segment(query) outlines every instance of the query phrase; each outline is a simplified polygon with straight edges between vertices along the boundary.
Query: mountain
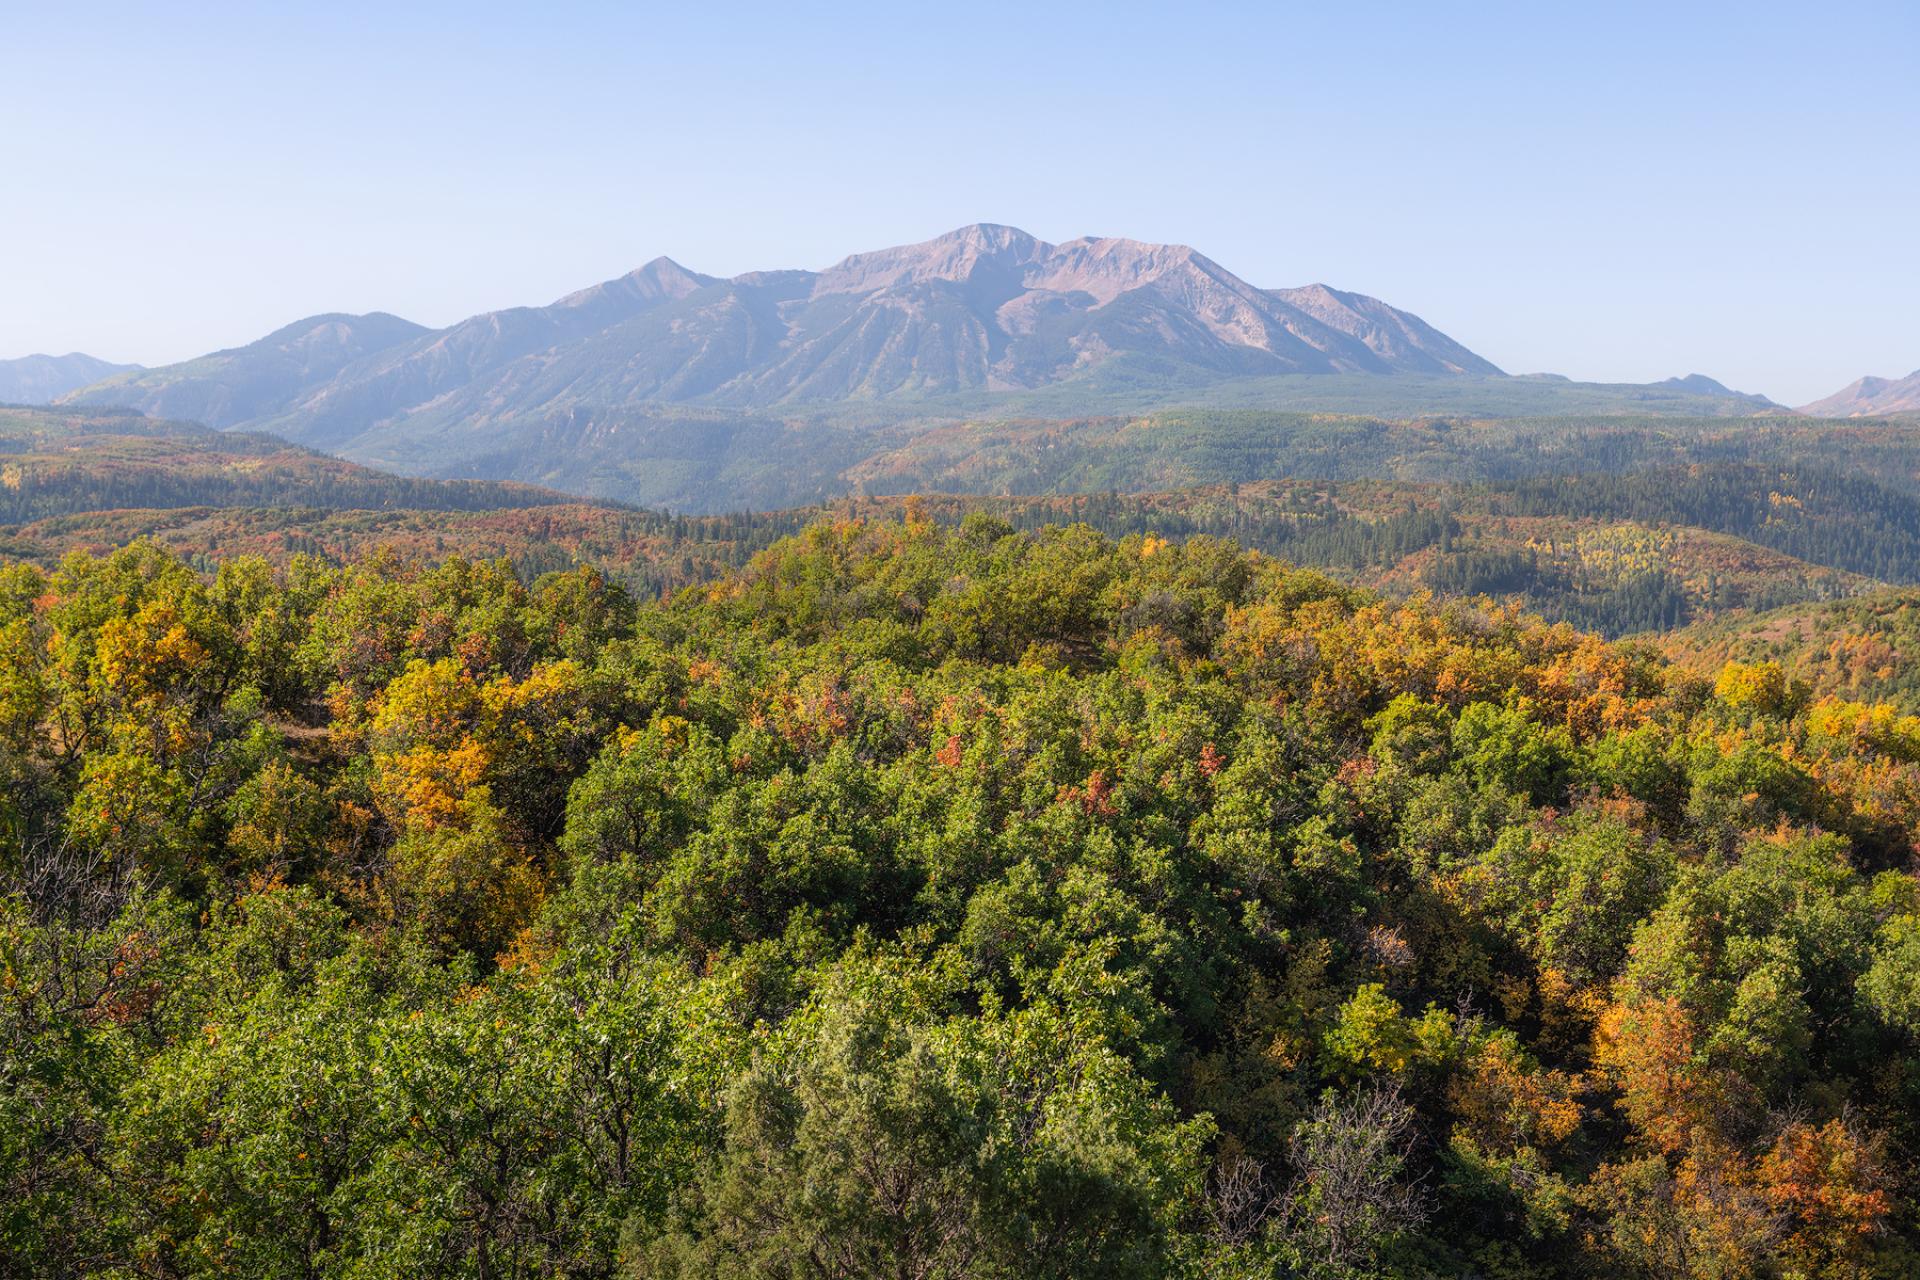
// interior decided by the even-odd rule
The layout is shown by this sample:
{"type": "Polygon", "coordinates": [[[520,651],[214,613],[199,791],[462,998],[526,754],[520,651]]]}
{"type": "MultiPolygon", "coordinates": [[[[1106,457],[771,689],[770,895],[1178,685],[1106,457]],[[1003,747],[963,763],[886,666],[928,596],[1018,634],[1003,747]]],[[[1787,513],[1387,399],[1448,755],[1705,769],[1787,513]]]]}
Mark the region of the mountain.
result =
{"type": "Polygon", "coordinates": [[[993,422],[1137,417],[1172,409],[1288,410],[1399,419],[1565,415],[1703,415],[1745,418],[1776,407],[1698,376],[1650,386],[1513,378],[1420,318],[1374,298],[1321,285],[1259,288],[1189,247],[1101,237],[1050,244],[1011,227],[979,224],[922,243],[857,254],[823,270],[765,270],[722,279],[663,258],[545,306],[493,311],[435,330],[382,314],[312,316],[251,344],[178,365],[114,376],[66,398],[73,407],[126,409],[263,432],[397,473],[537,482],[579,493],[697,512],[796,506],[848,493],[850,469],[922,434],[993,422]]]}
{"type": "Polygon", "coordinates": [[[1861,378],[1833,395],[1800,407],[1800,412],[1821,417],[1851,417],[1920,412],[1920,369],[1903,378],[1889,379],[1869,376],[1861,378]]]}
{"type": "Polygon", "coordinates": [[[364,315],[325,314],[296,321],[246,346],[219,351],[185,363],[119,374],[62,399],[78,407],[133,407],[151,416],[199,422],[220,429],[245,425],[282,410],[306,389],[319,386],[362,359],[432,331],[384,312],[364,315]]]}
{"type": "Polygon", "coordinates": [[[50,403],[64,395],[119,373],[138,370],[139,365],[117,364],[78,352],[60,356],[37,354],[15,359],[0,360],[0,403],[33,405],[50,403]]]}
{"type": "Polygon", "coordinates": [[[219,426],[267,427],[309,445],[341,446],[380,426],[417,416],[435,424],[540,419],[664,402],[754,409],[842,401],[912,401],[955,393],[1012,391],[1054,385],[1124,357],[1165,377],[1208,379],[1248,375],[1353,373],[1500,376],[1497,368],[1418,318],[1372,298],[1320,286],[1258,289],[1189,247],[1090,237],[1054,246],[1011,227],[976,224],[920,244],[855,255],[823,271],[769,270],[720,280],[663,259],[547,306],[488,313],[433,332],[387,316],[322,316],[298,322],[253,344],[180,365],[116,377],[73,396],[76,405],[130,407],[219,426]]]}
{"type": "Polygon", "coordinates": [[[1776,408],[1776,403],[1763,395],[1734,391],[1718,381],[1703,374],[1694,373],[1683,377],[1672,377],[1647,385],[1651,388],[1659,390],[1669,390],[1692,395],[1750,401],[1759,407],[1776,408]]]}

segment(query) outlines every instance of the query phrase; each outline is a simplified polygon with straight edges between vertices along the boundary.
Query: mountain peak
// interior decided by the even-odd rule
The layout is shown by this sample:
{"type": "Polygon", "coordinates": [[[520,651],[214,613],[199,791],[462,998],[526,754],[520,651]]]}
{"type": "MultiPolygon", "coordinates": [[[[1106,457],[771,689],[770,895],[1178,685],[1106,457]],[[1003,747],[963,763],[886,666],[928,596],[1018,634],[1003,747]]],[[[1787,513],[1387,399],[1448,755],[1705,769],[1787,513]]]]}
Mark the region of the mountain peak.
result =
{"type": "Polygon", "coordinates": [[[49,403],[70,392],[115,375],[141,369],[138,365],[112,363],[81,352],[71,352],[58,356],[37,352],[17,359],[0,359],[0,403],[19,404],[40,404],[49,403]]]}
{"type": "Polygon", "coordinates": [[[1770,406],[1774,403],[1765,396],[1733,390],[1712,377],[1697,372],[1681,377],[1671,377],[1650,385],[1656,388],[1673,390],[1693,395],[1726,397],[1745,400],[1770,406]]]}
{"type": "Polygon", "coordinates": [[[677,300],[715,282],[713,278],[688,270],[669,257],[659,256],[622,276],[569,294],[554,303],[554,307],[574,309],[614,301],[640,301],[677,300]]]}
{"type": "Polygon", "coordinates": [[[1893,379],[1871,376],[1863,377],[1832,395],[1800,407],[1799,412],[1820,417],[1848,417],[1920,412],[1920,369],[1903,378],[1893,379]]]}
{"type": "Polygon", "coordinates": [[[932,282],[963,283],[983,274],[1006,275],[1019,272],[1025,265],[1045,256],[1053,247],[1016,228],[997,224],[979,223],[964,226],[927,241],[852,255],[821,272],[815,278],[814,295],[861,293],[932,282]]]}
{"type": "Polygon", "coordinates": [[[659,282],[690,283],[697,286],[710,282],[712,278],[690,270],[669,257],[661,255],[628,273],[627,279],[659,282]]]}
{"type": "Polygon", "coordinates": [[[314,315],[295,321],[236,351],[246,351],[267,348],[284,350],[298,348],[327,347],[357,350],[373,349],[430,332],[427,328],[386,312],[376,311],[360,314],[333,312],[314,315]]]}
{"type": "Polygon", "coordinates": [[[943,234],[925,243],[932,245],[951,243],[964,244],[991,252],[1037,248],[1043,250],[1049,247],[1024,230],[1005,224],[980,222],[965,225],[943,234]]]}
{"type": "Polygon", "coordinates": [[[1366,298],[1362,295],[1342,291],[1320,282],[1272,292],[1287,296],[1298,304],[1330,308],[1346,307],[1357,301],[1371,302],[1376,300],[1366,298]]]}

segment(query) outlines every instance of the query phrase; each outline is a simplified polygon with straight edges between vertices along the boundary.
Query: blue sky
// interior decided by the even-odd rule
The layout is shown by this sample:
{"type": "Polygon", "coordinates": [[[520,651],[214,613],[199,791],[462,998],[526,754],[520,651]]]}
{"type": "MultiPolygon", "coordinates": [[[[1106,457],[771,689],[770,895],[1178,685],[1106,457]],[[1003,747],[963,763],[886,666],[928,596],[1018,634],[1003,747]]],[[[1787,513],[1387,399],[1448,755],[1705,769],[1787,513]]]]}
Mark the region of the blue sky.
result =
{"type": "Polygon", "coordinates": [[[1920,366],[1920,4],[1199,4],[526,5],[0,3],[0,356],[74,349],[153,364],[243,342],[313,311],[386,309],[434,325],[493,307],[545,301],[663,254],[708,273],[827,264],[852,251],[921,239],[970,221],[1009,222],[1054,241],[1092,233],[1186,242],[1265,287],[1323,281],[1408,307],[1511,371],[1637,381],[1696,371],[1798,403],[1867,373],[1902,374],[1920,366]]]}

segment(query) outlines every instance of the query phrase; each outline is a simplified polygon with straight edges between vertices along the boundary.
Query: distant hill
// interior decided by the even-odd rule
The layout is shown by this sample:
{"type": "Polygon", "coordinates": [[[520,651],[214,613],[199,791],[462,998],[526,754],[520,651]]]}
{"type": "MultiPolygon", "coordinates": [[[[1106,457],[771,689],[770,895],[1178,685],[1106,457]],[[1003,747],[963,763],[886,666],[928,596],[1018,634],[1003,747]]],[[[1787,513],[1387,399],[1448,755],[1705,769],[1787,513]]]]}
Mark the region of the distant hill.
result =
{"type": "Polygon", "coordinates": [[[277,506],[340,509],[480,510],[577,502],[575,498],[533,486],[468,480],[430,480],[394,476],[255,433],[214,431],[205,427],[126,414],[88,414],[52,409],[0,409],[0,524],[19,523],[66,514],[118,509],[162,509],[191,506],[277,506]]]}
{"type": "Polygon", "coordinates": [[[1893,379],[1865,376],[1827,398],[1800,407],[1801,413],[1835,418],[1913,413],[1920,413],[1920,369],[1903,378],[1893,379]]]}
{"type": "Polygon", "coordinates": [[[69,393],[114,375],[140,369],[139,365],[117,364],[82,353],[70,353],[62,356],[36,354],[14,359],[0,360],[0,403],[23,405],[47,404],[69,393]]]}
{"type": "Polygon", "coordinates": [[[1710,397],[1746,400],[1762,408],[1778,407],[1775,402],[1763,395],[1734,391],[1718,381],[1703,374],[1694,373],[1681,377],[1672,377],[1649,385],[1653,388],[1671,390],[1686,394],[1710,397]]]}

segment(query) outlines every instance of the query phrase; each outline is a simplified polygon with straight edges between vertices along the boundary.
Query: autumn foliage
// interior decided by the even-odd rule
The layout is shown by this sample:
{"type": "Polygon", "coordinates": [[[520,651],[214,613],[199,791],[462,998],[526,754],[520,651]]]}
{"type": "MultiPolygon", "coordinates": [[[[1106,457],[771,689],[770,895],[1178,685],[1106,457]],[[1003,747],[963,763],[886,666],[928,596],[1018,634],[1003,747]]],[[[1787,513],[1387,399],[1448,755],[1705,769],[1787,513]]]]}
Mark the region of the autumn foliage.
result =
{"type": "Polygon", "coordinates": [[[1914,1275],[1920,1102],[1920,734],[1907,713],[1745,658],[1707,674],[1488,602],[1385,599],[1212,538],[1104,537],[1082,524],[1023,533],[982,514],[945,528],[916,507],[905,524],[842,518],[815,524],[718,581],[649,603],[588,568],[528,578],[501,561],[231,559],[204,575],[150,543],[0,576],[0,1274],[134,1276],[1712,1277],[1888,1277],[1914,1275]]]}

